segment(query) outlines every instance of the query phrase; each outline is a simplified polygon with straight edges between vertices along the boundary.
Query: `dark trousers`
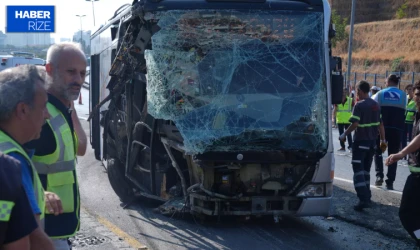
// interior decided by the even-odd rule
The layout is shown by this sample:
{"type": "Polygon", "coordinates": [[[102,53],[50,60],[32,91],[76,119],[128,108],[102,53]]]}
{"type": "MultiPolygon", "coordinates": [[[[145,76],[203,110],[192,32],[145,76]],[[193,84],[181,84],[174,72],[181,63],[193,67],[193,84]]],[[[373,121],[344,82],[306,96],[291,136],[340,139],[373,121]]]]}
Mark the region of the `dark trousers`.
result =
{"type": "Polygon", "coordinates": [[[375,140],[365,140],[363,141],[356,141],[353,143],[352,154],[352,163],[354,176],[353,179],[354,185],[358,198],[362,201],[370,201],[371,197],[370,182],[370,171],[373,159],[376,142],[375,140]]]}
{"type": "Polygon", "coordinates": [[[407,146],[407,141],[411,142],[412,136],[413,124],[405,123],[405,128],[403,134],[402,132],[401,141],[401,150],[407,146]]]}
{"type": "MultiPolygon", "coordinates": [[[[351,125],[349,124],[338,124],[339,135],[343,134],[346,129],[351,125]]],[[[347,135],[347,141],[350,149],[351,147],[352,149],[353,140],[352,142],[352,137],[351,133],[347,135]]],[[[345,144],[344,142],[340,140],[340,142],[341,148],[345,148],[345,144]]]]}
{"type": "MultiPolygon", "coordinates": [[[[394,154],[399,152],[401,137],[401,131],[394,129],[386,128],[385,131],[386,140],[388,144],[388,148],[387,149],[388,155],[394,154]]],[[[375,167],[376,175],[377,177],[384,178],[383,167],[382,154],[378,155],[378,153],[375,153],[375,167]]],[[[388,182],[392,183],[395,181],[397,166],[398,161],[388,166],[387,176],[388,182]]],[[[380,150],[379,148],[379,152],[381,152],[380,150]]]]}
{"type": "Polygon", "coordinates": [[[383,178],[383,159],[382,152],[380,148],[380,135],[378,135],[376,142],[375,152],[374,156],[375,170],[377,172],[376,176],[378,176],[378,172],[381,168],[382,170],[382,176],[379,177],[383,178]]]}
{"type": "Polygon", "coordinates": [[[405,184],[402,196],[399,212],[399,216],[402,224],[405,229],[416,241],[419,247],[420,245],[420,192],[420,174],[413,174],[409,175],[405,184]]]}

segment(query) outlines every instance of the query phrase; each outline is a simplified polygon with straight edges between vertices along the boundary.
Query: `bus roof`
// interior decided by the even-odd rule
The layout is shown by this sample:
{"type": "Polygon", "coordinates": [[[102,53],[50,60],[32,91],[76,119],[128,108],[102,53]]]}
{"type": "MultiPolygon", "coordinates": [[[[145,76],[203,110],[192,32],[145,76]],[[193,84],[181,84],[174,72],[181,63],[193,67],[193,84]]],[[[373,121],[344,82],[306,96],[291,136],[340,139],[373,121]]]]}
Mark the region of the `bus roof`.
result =
{"type": "Polygon", "coordinates": [[[134,6],[127,4],[121,6],[108,21],[105,25],[103,25],[91,35],[91,39],[93,38],[111,26],[119,23],[120,19],[130,19],[132,16],[132,9],[140,8],[145,12],[172,10],[204,9],[232,9],[255,10],[278,10],[317,11],[315,12],[323,11],[324,2],[328,2],[328,0],[144,0],[135,3],[134,6]]]}

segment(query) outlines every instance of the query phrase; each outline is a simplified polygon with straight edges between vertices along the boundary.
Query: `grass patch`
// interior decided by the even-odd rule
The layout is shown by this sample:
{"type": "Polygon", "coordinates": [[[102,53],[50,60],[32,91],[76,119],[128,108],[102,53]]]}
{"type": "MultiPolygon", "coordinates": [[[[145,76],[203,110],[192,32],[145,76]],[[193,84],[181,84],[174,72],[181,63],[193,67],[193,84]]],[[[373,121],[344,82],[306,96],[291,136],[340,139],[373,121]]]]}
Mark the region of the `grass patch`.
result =
{"type": "Polygon", "coordinates": [[[400,67],[401,65],[402,60],[403,62],[404,57],[400,57],[396,58],[392,61],[391,70],[392,71],[394,72],[399,71],[403,71],[405,70],[400,67]]]}

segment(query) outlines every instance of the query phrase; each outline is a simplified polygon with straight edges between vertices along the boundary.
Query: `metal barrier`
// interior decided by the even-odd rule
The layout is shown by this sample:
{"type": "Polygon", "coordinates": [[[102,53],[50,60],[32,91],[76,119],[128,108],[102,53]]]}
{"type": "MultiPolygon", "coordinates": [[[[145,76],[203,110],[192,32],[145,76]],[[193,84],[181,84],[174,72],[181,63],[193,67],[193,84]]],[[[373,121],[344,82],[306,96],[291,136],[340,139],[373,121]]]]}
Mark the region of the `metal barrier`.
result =
{"type": "MultiPolygon", "coordinates": [[[[385,74],[380,74],[364,73],[352,72],[350,76],[350,80],[349,82],[351,86],[355,86],[356,83],[361,80],[365,80],[374,86],[383,87],[385,87],[385,83],[386,79],[389,75],[394,74],[401,77],[399,88],[403,88],[407,85],[409,84],[413,84],[418,80],[420,80],[420,73],[418,72],[398,72],[386,71],[385,74]]],[[[343,72],[345,82],[345,86],[347,86],[347,77],[346,72],[343,72]]]]}

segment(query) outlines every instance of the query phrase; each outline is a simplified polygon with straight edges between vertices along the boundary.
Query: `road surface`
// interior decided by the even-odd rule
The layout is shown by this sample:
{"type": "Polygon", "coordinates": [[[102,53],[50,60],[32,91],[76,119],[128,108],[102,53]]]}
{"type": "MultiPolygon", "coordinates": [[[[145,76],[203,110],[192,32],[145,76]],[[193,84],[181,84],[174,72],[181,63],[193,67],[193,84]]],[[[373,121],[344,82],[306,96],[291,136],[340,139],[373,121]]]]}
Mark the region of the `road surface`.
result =
{"type": "MultiPolygon", "coordinates": [[[[112,245],[99,242],[96,246],[76,246],[75,249],[106,249],[126,249],[129,245],[133,249],[140,249],[145,246],[149,249],[163,250],[169,249],[310,249],[415,249],[412,242],[402,228],[398,219],[398,207],[404,182],[408,173],[407,166],[401,165],[398,170],[398,177],[395,183],[396,191],[390,192],[382,189],[372,188],[375,207],[362,213],[355,212],[352,207],[357,201],[352,184],[352,173],[349,153],[336,153],[336,163],[334,189],[334,205],[331,212],[332,216],[328,218],[319,217],[303,218],[285,218],[277,224],[273,223],[272,218],[248,221],[210,221],[202,222],[190,216],[165,216],[152,212],[158,203],[140,200],[123,210],[122,205],[109,184],[105,168],[94,158],[92,150],[89,146],[87,154],[79,158],[77,167],[82,201],[82,207],[88,222],[82,221],[82,228],[81,233],[85,235],[94,234],[98,237],[104,232],[115,237],[120,241],[112,245]]],[[[74,104],[87,134],[89,134],[88,124],[85,120],[88,115],[88,91],[84,89],[82,93],[83,105],[74,104]]],[[[334,138],[335,149],[338,148],[338,134],[334,129],[334,138]]],[[[374,170],[372,170],[372,183],[374,183],[374,170]]]]}

